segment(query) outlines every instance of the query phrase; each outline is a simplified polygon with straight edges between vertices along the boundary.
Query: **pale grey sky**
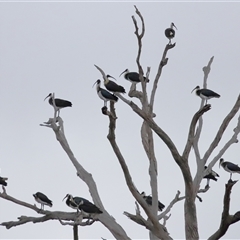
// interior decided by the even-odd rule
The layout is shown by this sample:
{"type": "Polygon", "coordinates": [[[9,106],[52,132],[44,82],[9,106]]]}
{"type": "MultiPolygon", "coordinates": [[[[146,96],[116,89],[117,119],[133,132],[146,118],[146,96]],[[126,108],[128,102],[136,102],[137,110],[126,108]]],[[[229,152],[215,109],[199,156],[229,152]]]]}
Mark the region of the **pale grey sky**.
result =
{"type": "MultiPolygon", "coordinates": [[[[108,132],[108,118],[100,114],[103,103],[98,97],[92,85],[101,76],[93,64],[98,65],[107,73],[117,78],[117,82],[128,90],[131,84],[122,78],[118,78],[119,74],[127,68],[136,72],[137,42],[131,17],[135,14],[133,5],[136,4],[145,19],[146,30],[141,61],[143,68],[151,67],[149,90],[150,90],[164,48],[168,41],[164,35],[164,31],[173,21],[178,29],[174,40],[177,44],[175,48],[169,51],[169,60],[160,80],[155,103],[156,121],[167,132],[181,153],[185,144],[189,125],[193,115],[200,107],[200,99],[190,92],[196,85],[202,85],[203,74],[202,67],[206,65],[211,57],[215,56],[208,82],[208,88],[220,94],[222,98],[209,100],[213,109],[204,115],[204,126],[200,143],[200,150],[202,155],[214,137],[223,119],[233,106],[239,93],[240,85],[239,13],[240,3],[142,3],[138,2],[122,3],[90,3],[14,2],[8,3],[0,2],[0,89],[1,117],[0,160],[1,176],[9,177],[7,191],[10,195],[31,203],[35,203],[32,194],[38,191],[45,193],[53,202],[52,210],[71,211],[61,199],[68,193],[91,200],[87,187],[76,175],[76,171],[57,141],[52,130],[38,126],[53,115],[53,109],[44,98],[51,92],[55,92],[55,96],[72,101],[73,107],[60,111],[65,124],[65,134],[76,157],[86,170],[92,173],[105,207],[124,228],[129,236],[135,239],[148,238],[148,231],[129,220],[122,214],[125,210],[134,213],[135,206],[134,201],[126,186],[122,171],[106,137],[108,132]]],[[[127,162],[135,184],[140,190],[150,193],[148,170],[148,160],[142,148],[139,130],[143,121],[120,100],[116,105],[117,116],[117,141],[127,162]]],[[[203,203],[197,202],[199,231],[201,239],[206,238],[218,228],[220,222],[225,185],[230,175],[216,165],[213,169],[220,174],[219,182],[211,182],[211,188],[206,194],[202,194],[203,203]]],[[[184,194],[182,175],[165,145],[156,137],[155,146],[159,171],[159,199],[167,206],[179,189],[184,194]]],[[[0,239],[55,239],[72,238],[72,228],[60,225],[56,220],[40,224],[28,224],[7,230],[0,226],[0,239]]],[[[32,211],[0,198],[0,222],[15,220],[21,215],[38,216],[32,211]]],[[[172,215],[167,224],[168,229],[174,239],[184,239],[183,202],[176,204],[172,210],[172,215]]],[[[91,226],[79,228],[79,237],[89,239],[112,238],[111,233],[100,223],[95,223],[91,226]]],[[[238,183],[232,190],[230,214],[239,211],[240,194],[238,183]]],[[[240,164],[239,153],[239,144],[234,144],[223,157],[230,161],[240,164]]],[[[224,239],[240,239],[239,223],[230,227],[224,239]]],[[[236,117],[224,136],[218,150],[230,136],[237,122],[236,117]]],[[[193,174],[196,168],[194,156],[192,153],[191,167],[193,174]]],[[[240,175],[234,175],[232,179],[239,179],[240,175]]],[[[203,180],[202,188],[207,182],[203,180]]]]}

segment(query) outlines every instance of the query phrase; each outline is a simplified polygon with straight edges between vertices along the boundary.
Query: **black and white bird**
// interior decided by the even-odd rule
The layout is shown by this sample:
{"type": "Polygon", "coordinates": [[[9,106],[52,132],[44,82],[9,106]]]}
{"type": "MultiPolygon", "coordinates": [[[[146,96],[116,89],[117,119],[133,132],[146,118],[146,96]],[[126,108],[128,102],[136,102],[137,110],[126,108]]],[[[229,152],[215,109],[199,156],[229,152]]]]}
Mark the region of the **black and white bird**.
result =
{"type": "Polygon", "coordinates": [[[5,177],[0,177],[0,184],[4,186],[7,186],[7,182],[5,182],[9,179],[5,177]]]}
{"type": "Polygon", "coordinates": [[[101,214],[102,212],[98,207],[86,199],[81,197],[73,197],[72,195],[68,194],[64,197],[64,199],[67,198],[66,203],[68,206],[74,209],[80,210],[84,212],[87,215],[91,216],[95,214],[101,214]]]}
{"type": "MultiPolygon", "coordinates": [[[[216,178],[220,176],[214,171],[212,170],[208,172],[205,172],[203,178],[207,179],[207,186],[209,186],[209,181],[212,180],[217,181],[218,179],[216,178]]],[[[204,169],[205,171],[207,168],[207,166],[205,166],[204,169]]]]}
{"type": "MultiPolygon", "coordinates": [[[[145,200],[147,204],[151,206],[152,204],[152,196],[148,195],[150,196],[146,196],[145,192],[142,192],[141,195],[145,200]]],[[[162,211],[165,206],[166,205],[162,204],[159,200],[158,203],[158,211],[162,211]]]]}
{"type": "Polygon", "coordinates": [[[125,91],[124,87],[121,86],[110,80],[109,79],[110,77],[114,79],[115,79],[115,78],[109,75],[108,74],[104,80],[104,84],[107,90],[112,92],[115,93],[125,93],[125,91]]]}
{"type": "MultiPolygon", "coordinates": [[[[72,103],[69,101],[61,99],[55,98],[55,104],[57,109],[58,115],[58,117],[60,113],[60,109],[67,107],[72,107],[72,103]]],[[[43,100],[46,100],[49,96],[49,104],[53,106],[53,97],[52,99],[53,94],[51,93],[43,100]]]]}
{"type": "Polygon", "coordinates": [[[35,193],[37,194],[33,194],[33,196],[37,202],[41,204],[41,209],[44,210],[44,205],[46,205],[50,207],[52,207],[52,202],[47,196],[40,192],[35,193]]]}
{"type": "Polygon", "coordinates": [[[114,95],[106,90],[100,87],[101,86],[101,82],[99,79],[94,83],[93,87],[96,83],[96,87],[97,93],[100,99],[102,99],[104,102],[104,106],[108,105],[107,104],[107,101],[117,102],[118,101],[118,97],[114,95]]]}
{"type": "Polygon", "coordinates": [[[232,173],[239,173],[240,175],[240,167],[237,165],[233,163],[225,161],[224,163],[224,159],[222,158],[221,158],[219,164],[219,168],[221,164],[221,166],[222,166],[224,170],[230,173],[230,180],[232,177],[232,173]]]}
{"type": "MultiPolygon", "coordinates": [[[[124,74],[124,78],[132,83],[139,83],[140,81],[139,73],[135,72],[131,72],[127,69],[125,70],[121,73],[119,77],[123,74],[124,74]]],[[[149,81],[149,79],[146,79],[146,77],[143,77],[144,81],[150,82],[149,81]]]]}
{"type": "Polygon", "coordinates": [[[81,205],[83,201],[83,203],[89,201],[85,199],[80,197],[74,197],[70,194],[67,194],[63,199],[63,201],[66,197],[66,202],[67,206],[68,206],[74,209],[78,210],[80,205],[81,205]]]}
{"type": "Polygon", "coordinates": [[[167,28],[165,31],[165,35],[169,40],[169,44],[171,44],[172,37],[173,39],[175,36],[175,30],[173,28],[177,29],[174,23],[173,22],[170,24],[170,28],[167,28]]]}
{"type": "Polygon", "coordinates": [[[207,101],[212,98],[219,98],[220,96],[220,95],[213,91],[208,89],[201,89],[199,88],[201,87],[197,86],[191,91],[193,92],[195,90],[196,95],[205,100],[206,100],[206,105],[207,103],[207,101]]]}

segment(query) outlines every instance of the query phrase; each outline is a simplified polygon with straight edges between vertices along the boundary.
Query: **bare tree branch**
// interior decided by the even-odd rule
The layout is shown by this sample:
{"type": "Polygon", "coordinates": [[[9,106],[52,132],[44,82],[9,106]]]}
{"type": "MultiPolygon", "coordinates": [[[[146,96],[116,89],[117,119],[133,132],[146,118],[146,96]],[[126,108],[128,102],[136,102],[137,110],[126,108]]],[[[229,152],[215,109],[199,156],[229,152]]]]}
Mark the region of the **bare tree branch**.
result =
{"type": "Polygon", "coordinates": [[[49,212],[49,211],[42,210],[38,208],[37,208],[35,204],[33,205],[23,201],[17,199],[7,194],[5,189],[3,186],[4,190],[3,193],[0,193],[0,198],[2,198],[15,203],[22,206],[26,207],[35,211],[38,213],[40,213],[45,214],[49,212]]]}
{"type": "Polygon", "coordinates": [[[235,143],[238,143],[238,138],[237,140],[238,135],[240,132],[240,116],[239,114],[238,121],[236,128],[234,128],[233,132],[234,132],[232,136],[223,147],[219,152],[213,159],[208,166],[209,167],[205,170],[211,169],[222,156],[231,145],[235,143]]]}
{"type": "MultiPolygon", "coordinates": [[[[124,216],[125,215],[130,219],[138,224],[143,226],[151,232],[154,236],[159,237],[159,234],[157,230],[156,232],[156,227],[155,229],[151,222],[147,221],[140,215],[136,215],[126,212],[124,212],[124,216]]],[[[165,234],[168,234],[166,229],[163,225],[163,231],[165,231],[165,234]]],[[[173,239],[169,237],[168,237],[167,239],[173,239]]],[[[164,238],[159,238],[162,239],[166,239],[164,238]]]]}
{"type": "Polygon", "coordinates": [[[143,93],[141,91],[137,91],[136,88],[136,84],[138,83],[132,83],[129,91],[128,96],[132,98],[133,97],[138,98],[141,102],[143,105],[143,93]]]}
{"type": "Polygon", "coordinates": [[[176,203],[186,198],[184,197],[179,197],[180,195],[180,191],[177,191],[177,193],[174,198],[169,204],[167,208],[162,213],[158,215],[158,220],[160,220],[164,218],[171,210],[175,203],[176,203]]]}
{"type": "Polygon", "coordinates": [[[240,95],[239,95],[237,100],[235,104],[229,113],[223,121],[223,122],[220,127],[213,141],[203,157],[204,164],[207,160],[213,151],[217,146],[221,139],[223,134],[225,131],[229,123],[233,118],[239,110],[240,106],[240,95]]]}
{"type": "Polygon", "coordinates": [[[204,76],[203,83],[203,88],[207,88],[207,82],[208,76],[211,70],[211,66],[214,58],[214,56],[212,56],[209,61],[207,66],[203,67],[204,76]]]}
{"type": "MultiPolygon", "coordinates": [[[[105,210],[99,195],[98,192],[96,184],[91,174],[87,172],[77,160],[74,155],[70,147],[64,134],[61,129],[61,127],[57,126],[56,122],[52,121],[50,125],[54,132],[58,141],[68,156],[77,171],[77,175],[86,183],[88,187],[94,203],[96,205],[104,212],[98,216],[99,221],[111,232],[116,239],[129,239],[129,238],[124,230],[106,210],[105,210]]],[[[60,120],[62,127],[63,125],[63,121],[62,121],[59,116],[59,122],[60,120]]]]}
{"type": "MultiPolygon", "coordinates": [[[[82,222],[83,219],[88,219],[89,222],[89,218],[86,214],[73,212],[73,213],[57,211],[49,211],[37,208],[35,204],[33,205],[15,198],[11,196],[6,193],[5,187],[3,193],[0,193],[0,197],[4,199],[12,202],[21,206],[31,209],[40,214],[41,214],[45,215],[41,217],[32,217],[24,216],[18,217],[19,221],[14,221],[4,222],[0,224],[0,225],[5,226],[8,230],[12,227],[18,226],[29,222],[36,223],[44,222],[50,220],[61,220],[72,221],[79,225],[83,226],[88,225],[86,222],[82,222]]],[[[96,219],[93,220],[96,221],[96,219]]]]}
{"type": "Polygon", "coordinates": [[[0,225],[4,226],[8,229],[30,222],[35,223],[41,223],[50,220],[57,220],[61,219],[63,220],[74,221],[75,218],[76,220],[76,215],[77,213],[58,212],[51,212],[49,210],[47,214],[41,217],[34,217],[22,216],[17,218],[19,219],[18,221],[14,221],[4,222],[0,224],[0,225]]]}
{"type": "MultiPolygon", "coordinates": [[[[128,188],[132,194],[142,207],[151,221],[154,227],[155,231],[158,231],[155,235],[161,238],[171,239],[168,234],[164,231],[162,227],[159,223],[158,221],[152,213],[150,209],[145,201],[134,186],[131,176],[124,158],[122,155],[120,150],[116,142],[115,134],[116,122],[116,118],[111,118],[113,117],[109,116],[110,123],[109,124],[109,128],[108,139],[113,149],[114,153],[115,153],[122,168],[128,188]]],[[[113,116],[116,116],[115,110],[113,102],[110,102],[110,111],[112,112],[113,116]]]]}
{"type": "Polygon", "coordinates": [[[225,186],[225,192],[223,204],[223,209],[221,221],[219,229],[212,235],[208,238],[208,240],[212,240],[219,239],[223,236],[224,236],[228,229],[230,225],[240,221],[240,211],[237,212],[233,215],[229,215],[230,201],[230,197],[232,188],[237,181],[235,181],[229,180],[227,184],[225,186]]]}
{"type": "Polygon", "coordinates": [[[59,223],[60,221],[61,225],[68,226],[79,226],[77,225],[84,226],[89,226],[93,224],[96,220],[95,218],[93,221],[93,219],[83,222],[78,221],[74,222],[64,222],[63,220],[59,219],[59,223]]]}
{"type": "Polygon", "coordinates": [[[122,213],[125,215],[133,221],[140,225],[144,226],[145,227],[149,230],[153,230],[151,229],[153,228],[151,223],[145,220],[141,215],[137,215],[131,214],[127,212],[122,213]]]}
{"type": "Polygon", "coordinates": [[[203,114],[211,109],[211,105],[207,104],[197,112],[195,114],[193,117],[192,122],[191,121],[188,137],[187,142],[182,156],[185,161],[188,161],[189,154],[192,146],[193,144],[195,128],[197,123],[199,119],[203,114]]]}
{"type": "Polygon", "coordinates": [[[174,159],[180,164],[181,164],[181,157],[176,147],[172,141],[169,137],[155,122],[149,115],[144,112],[133,102],[126,99],[120,94],[116,94],[116,96],[117,96],[132,108],[133,111],[135,112],[148,123],[149,127],[160,137],[167,146],[169,149],[174,159]]]}
{"type": "Polygon", "coordinates": [[[158,82],[162,72],[162,68],[167,64],[168,60],[168,58],[166,58],[167,54],[169,49],[173,48],[175,45],[176,44],[171,45],[167,44],[163,53],[162,58],[160,61],[158,69],[157,74],[154,81],[152,90],[150,98],[150,103],[151,111],[153,111],[153,108],[155,96],[158,84],[158,82]]]}
{"type": "Polygon", "coordinates": [[[132,16],[132,18],[135,28],[135,32],[138,42],[138,52],[137,56],[136,61],[138,67],[139,73],[139,77],[141,82],[143,95],[142,102],[143,106],[146,107],[147,107],[148,103],[147,96],[146,85],[147,81],[144,81],[143,76],[143,71],[142,67],[140,63],[140,59],[142,48],[142,39],[144,35],[145,31],[145,27],[144,20],[140,12],[136,6],[134,6],[136,11],[136,13],[139,17],[141,21],[142,25],[142,31],[139,35],[139,29],[137,23],[137,22],[134,16],[132,16]]]}
{"type": "MultiPolygon", "coordinates": [[[[199,170],[198,169],[196,175],[200,171],[203,169],[203,166],[199,166],[200,162],[200,154],[198,146],[199,138],[200,140],[200,136],[202,129],[203,123],[203,119],[201,116],[199,119],[199,123],[196,131],[194,140],[193,144],[193,148],[195,153],[197,165],[197,168],[199,169],[200,168],[201,170],[199,170]]],[[[203,67],[204,76],[203,81],[203,87],[206,88],[207,86],[207,82],[208,76],[210,72],[211,68],[211,65],[213,61],[214,57],[211,57],[211,58],[208,63],[208,65],[203,67]]],[[[201,110],[204,104],[204,100],[202,100],[200,106],[200,108],[201,110]]]]}

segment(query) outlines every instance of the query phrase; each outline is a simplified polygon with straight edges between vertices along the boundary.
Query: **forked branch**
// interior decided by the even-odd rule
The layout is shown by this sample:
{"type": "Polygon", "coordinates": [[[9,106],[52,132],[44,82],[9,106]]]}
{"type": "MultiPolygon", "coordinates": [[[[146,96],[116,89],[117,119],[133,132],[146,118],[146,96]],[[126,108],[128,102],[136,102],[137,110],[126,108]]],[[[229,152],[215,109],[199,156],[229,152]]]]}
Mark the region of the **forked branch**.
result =
{"type": "Polygon", "coordinates": [[[236,212],[234,215],[230,215],[229,213],[230,203],[230,197],[232,188],[237,181],[235,181],[229,180],[227,184],[225,186],[225,192],[223,204],[223,209],[221,221],[219,229],[211,236],[207,239],[210,240],[220,239],[223,235],[224,236],[228,229],[230,225],[240,221],[240,211],[236,212]]]}
{"type": "Polygon", "coordinates": [[[120,150],[116,142],[115,132],[116,126],[116,114],[113,102],[110,102],[110,112],[112,113],[109,117],[109,122],[110,120],[109,127],[109,132],[107,137],[120,164],[122,168],[125,178],[128,187],[130,191],[135,198],[144,210],[151,221],[154,228],[154,235],[155,235],[161,239],[171,239],[168,234],[163,228],[163,227],[158,221],[153,214],[145,201],[139,193],[134,185],[127,165],[123,156],[122,155],[120,150]]]}
{"type": "Polygon", "coordinates": [[[239,110],[240,106],[240,95],[239,95],[237,100],[235,104],[229,113],[223,121],[213,141],[208,149],[205,154],[203,158],[204,163],[204,165],[211,154],[217,146],[221,139],[223,134],[225,131],[229,123],[233,118],[239,110]]]}
{"type": "Polygon", "coordinates": [[[186,145],[182,156],[185,161],[188,161],[189,154],[192,146],[193,145],[195,129],[197,123],[199,119],[203,114],[211,109],[211,105],[207,104],[197,112],[195,114],[192,119],[192,121],[190,125],[188,137],[186,145]]]}

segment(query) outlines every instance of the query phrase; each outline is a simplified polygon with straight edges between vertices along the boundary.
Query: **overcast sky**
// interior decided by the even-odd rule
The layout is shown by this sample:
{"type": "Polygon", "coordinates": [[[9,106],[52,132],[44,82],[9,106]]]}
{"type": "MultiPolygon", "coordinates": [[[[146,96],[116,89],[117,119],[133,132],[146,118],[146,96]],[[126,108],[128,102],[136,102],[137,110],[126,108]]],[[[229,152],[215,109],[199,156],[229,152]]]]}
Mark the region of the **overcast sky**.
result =
{"type": "MultiPolygon", "coordinates": [[[[201,100],[190,91],[198,85],[202,86],[203,74],[202,69],[214,55],[211,72],[208,81],[208,87],[220,94],[222,98],[209,100],[213,108],[204,115],[204,125],[200,143],[201,156],[203,155],[214,137],[222,121],[236,101],[240,87],[240,50],[239,17],[240,7],[239,3],[133,3],[85,3],[81,2],[67,3],[0,2],[0,89],[1,117],[0,160],[1,176],[9,176],[7,193],[31,204],[35,203],[32,194],[40,191],[46,194],[53,202],[52,210],[71,211],[62,200],[67,193],[91,200],[87,187],[76,175],[76,171],[57,141],[52,130],[38,125],[53,116],[53,109],[44,98],[52,91],[57,97],[69,100],[73,103],[73,107],[60,111],[65,124],[65,133],[74,154],[85,169],[91,173],[97,184],[100,195],[105,207],[118,223],[122,225],[130,237],[135,239],[148,238],[148,231],[127,219],[122,213],[126,211],[134,213],[135,209],[134,199],[128,191],[122,171],[106,137],[108,132],[109,119],[100,112],[104,102],[99,99],[92,85],[101,76],[93,64],[98,65],[107,73],[115,77],[120,84],[128,91],[131,84],[118,75],[127,68],[136,72],[137,41],[131,16],[136,14],[132,5],[136,4],[145,19],[146,34],[143,40],[143,49],[141,61],[143,68],[151,67],[149,90],[150,91],[163,50],[168,41],[163,32],[173,21],[178,29],[174,40],[176,47],[168,52],[169,60],[163,71],[157,92],[155,104],[156,121],[169,135],[181,153],[185,144],[189,126],[193,115],[199,108],[201,100]]],[[[142,148],[140,136],[141,119],[120,100],[116,105],[117,116],[117,141],[129,167],[134,183],[140,191],[150,192],[148,169],[148,160],[142,148]]],[[[225,185],[230,175],[217,165],[213,167],[220,175],[218,182],[211,182],[209,192],[201,195],[203,202],[196,202],[200,237],[205,239],[218,228],[221,217],[225,185]]],[[[167,206],[179,189],[184,195],[184,188],[181,173],[164,144],[156,137],[155,148],[158,161],[159,179],[159,199],[167,206]]],[[[7,230],[0,226],[0,239],[6,239],[68,239],[72,238],[72,227],[62,226],[56,221],[49,221],[45,223],[34,224],[30,223],[7,230]]],[[[35,212],[0,198],[0,222],[15,220],[21,215],[38,216],[35,212]]],[[[173,239],[184,239],[183,201],[174,206],[171,217],[166,224],[173,239]]],[[[112,238],[111,233],[100,223],[94,223],[91,227],[79,227],[79,238],[88,239],[112,238]]],[[[238,182],[232,190],[230,214],[240,210],[240,186],[238,182]]],[[[239,144],[234,144],[223,157],[240,165],[240,153],[239,144]]],[[[213,158],[232,134],[237,122],[237,116],[233,120],[213,156],[213,158]]],[[[239,223],[231,226],[224,239],[240,239],[239,223]]],[[[190,162],[193,175],[196,168],[194,155],[191,154],[190,162]]],[[[234,180],[240,179],[240,175],[233,175],[234,180]]],[[[205,187],[205,179],[201,185],[205,187]]]]}

